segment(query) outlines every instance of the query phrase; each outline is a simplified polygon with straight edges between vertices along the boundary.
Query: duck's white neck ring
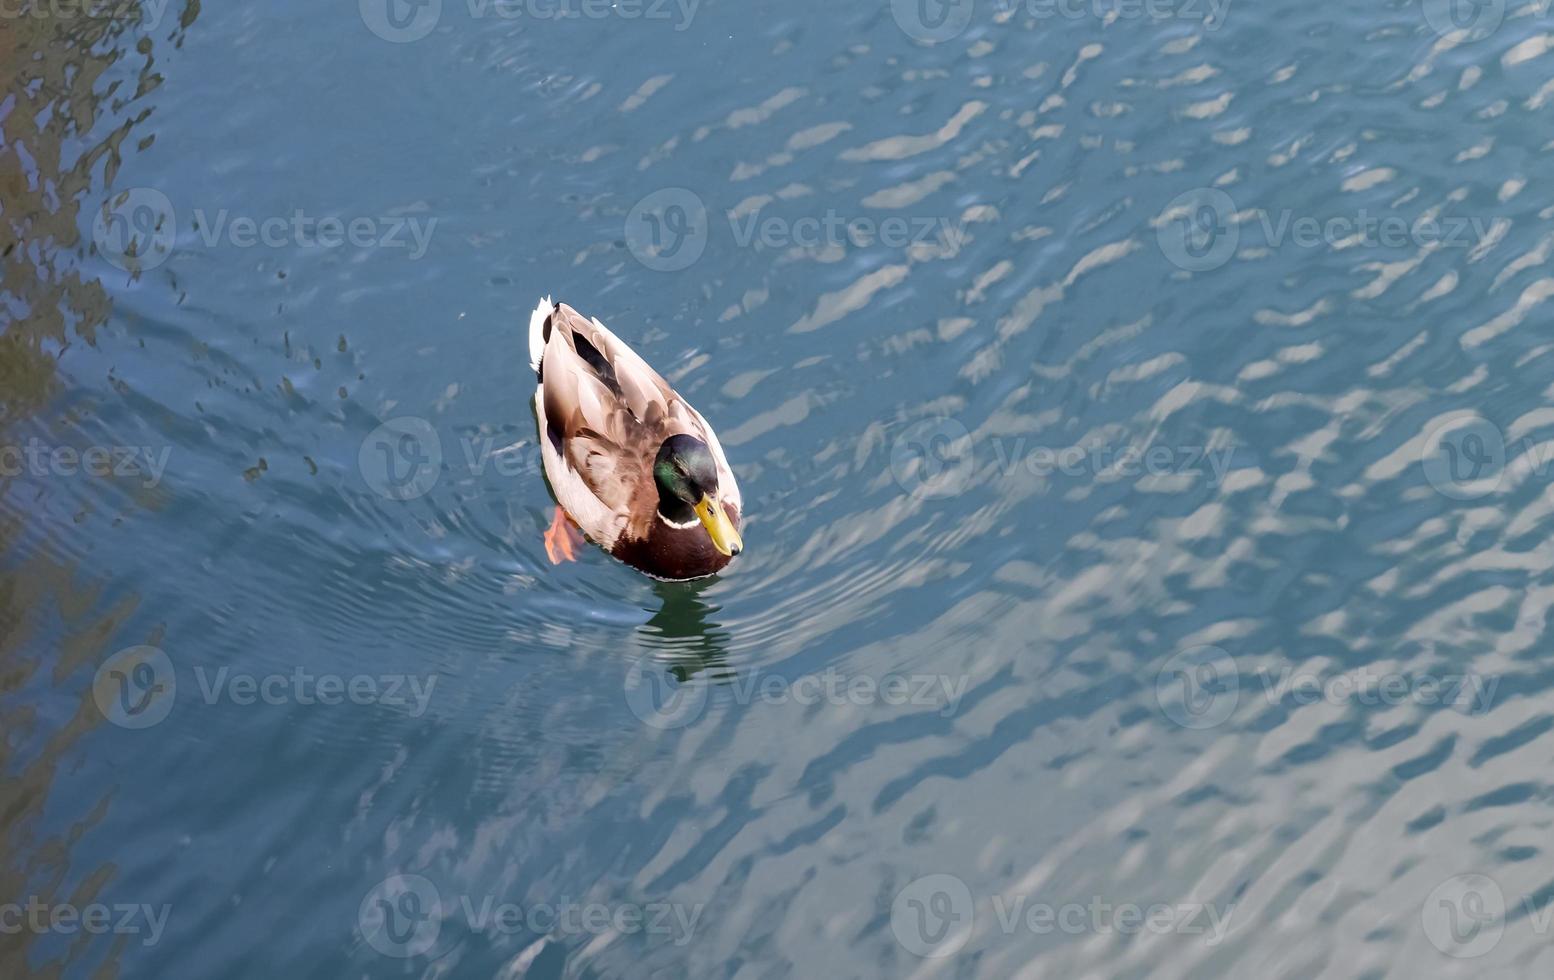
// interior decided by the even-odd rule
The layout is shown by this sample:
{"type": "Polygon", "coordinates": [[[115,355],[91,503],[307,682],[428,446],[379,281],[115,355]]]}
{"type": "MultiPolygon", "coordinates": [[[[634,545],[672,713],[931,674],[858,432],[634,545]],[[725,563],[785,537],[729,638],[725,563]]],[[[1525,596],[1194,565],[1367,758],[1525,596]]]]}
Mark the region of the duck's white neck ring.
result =
{"type": "Polygon", "coordinates": [[[655,510],[655,514],[658,519],[669,527],[676,529],[687,529],[699,526],[700,522],[699,519],[694,518],[690,521],[685,523],[678,523],[669,519],[660,511],[655,510]]]}

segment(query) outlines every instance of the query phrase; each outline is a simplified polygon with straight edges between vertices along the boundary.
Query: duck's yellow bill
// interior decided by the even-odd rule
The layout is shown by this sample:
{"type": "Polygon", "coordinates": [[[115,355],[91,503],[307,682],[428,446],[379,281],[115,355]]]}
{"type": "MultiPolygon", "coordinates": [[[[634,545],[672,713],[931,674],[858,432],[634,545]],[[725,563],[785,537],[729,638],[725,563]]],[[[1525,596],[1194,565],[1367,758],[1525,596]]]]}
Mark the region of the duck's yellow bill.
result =
{"type": "Polygon", "coordinates": [[[707,530],[716,550],[727,556],[736,556],[743,550],[742,539],[720,502],[705,494],[702,499],[694,508],[696,515],[707,530]]]}

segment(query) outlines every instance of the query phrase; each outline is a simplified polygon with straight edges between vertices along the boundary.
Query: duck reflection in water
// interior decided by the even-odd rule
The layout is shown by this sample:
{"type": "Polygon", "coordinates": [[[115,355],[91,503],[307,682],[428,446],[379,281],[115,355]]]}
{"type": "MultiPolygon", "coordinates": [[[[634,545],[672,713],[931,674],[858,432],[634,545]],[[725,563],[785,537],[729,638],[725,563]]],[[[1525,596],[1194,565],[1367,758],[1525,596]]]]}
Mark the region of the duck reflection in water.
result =
{"type": "Polygon", "coordinates": [[[728,632],[711,619],[721,608],[703,598],[703,593],[717,581],[709,579],[681,583],[654,581],[653,586],[661,607],[639,630],[644,643],[654,657],[678,682],[684,683],[705,671],[708,682],[726,682],[734,676],[727,662],[728,632]]]}

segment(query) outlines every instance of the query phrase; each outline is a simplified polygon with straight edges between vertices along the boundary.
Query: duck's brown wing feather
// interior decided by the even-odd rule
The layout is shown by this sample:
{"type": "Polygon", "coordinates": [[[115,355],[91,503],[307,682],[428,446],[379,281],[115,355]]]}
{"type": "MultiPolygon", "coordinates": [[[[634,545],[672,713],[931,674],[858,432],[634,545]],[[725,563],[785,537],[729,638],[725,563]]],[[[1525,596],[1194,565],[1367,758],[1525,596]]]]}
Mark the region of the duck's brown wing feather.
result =
{"type": "Polygon", "coordinates": [[[574,472],[603,508],[628,517],[626,529],[631,536],[645,534],[657,502],[650,471],[659,446],[671,435],[685,431],[705,437],[699,417],[654,369],[598,322],[586,319],[565,304],[557,304],[545,327],[545,349],[540,367],[548,438],[564,463],[574,472]]]}

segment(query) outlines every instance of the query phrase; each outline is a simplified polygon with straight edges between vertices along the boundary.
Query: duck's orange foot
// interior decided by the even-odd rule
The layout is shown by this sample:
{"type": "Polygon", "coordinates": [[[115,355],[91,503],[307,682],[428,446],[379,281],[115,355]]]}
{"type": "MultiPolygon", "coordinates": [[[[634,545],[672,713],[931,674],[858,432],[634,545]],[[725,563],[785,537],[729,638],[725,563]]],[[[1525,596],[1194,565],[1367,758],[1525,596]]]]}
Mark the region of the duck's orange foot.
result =
{"type": "Polygon", "coordinates": [[[551,526],[544,532],[544,544],[547,555],[552,564],[558,565],[564,562],[576,561],[578,551],[584,540],[580,530],[563,508],[557,505],[551,526]]]}

